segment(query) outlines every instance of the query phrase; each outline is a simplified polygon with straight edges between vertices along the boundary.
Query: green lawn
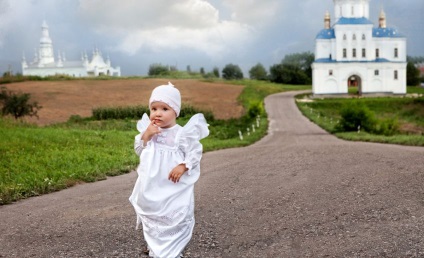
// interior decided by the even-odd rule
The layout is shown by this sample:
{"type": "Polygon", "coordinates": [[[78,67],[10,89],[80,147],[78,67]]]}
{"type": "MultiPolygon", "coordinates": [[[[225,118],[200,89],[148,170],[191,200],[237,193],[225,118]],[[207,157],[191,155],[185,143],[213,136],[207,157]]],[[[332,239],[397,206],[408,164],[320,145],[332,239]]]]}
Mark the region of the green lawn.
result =
{"type": "MultiPolygon", "coordinates": [[[[104,120],[82,119],[74,116],[69,122],[46,127],[39,127],[22,123],[18,123],[9,119],[0,118],[0,205],[10,203],[17,200],[63,189],[81,182],[91,182],[105,179],[110,176],[126,173],[134,169],[138,163],[138,159],[133,150],[133,143],[134,137],[137,133],[135,126],[136,121],[131,119],[117,120],[104,120]]],[[[265,112],[260,118],[260,127],[253,132],[252,125],[256,125],[256,117],[250,119],[245,116],[240,119],[234,119],[226,121],[214,120],[209,122],[210,136],[203,140],[204,151],[208,151],[226,148],[246,146],[260,139],[266,134],[268,125],[265,112]],[[243,134],[243,141],[239,137],[239,129],[243,134]],[[250,128],[250,136],[247,135],[247,128],[250,128]]],[[[252,103],[263,102],[263,98],[268,95],[277,92],[300,89],[305,89],[305,87],[282,85],[258,81],[244,80],[230,83],[246,85],[239,99],[243,104],[247,113],[252,103]]],[[[189,118],[177,119],[179,124],[184,125],[189,118]]]]}
{"type": "MultiPolygon", "coordinates": [[[[317,99],[308,99],[308,94],[297,96],[297,104],[302,113],[312,121],[329,132],[334,134],[338,137],[343,139],[357,141],[365,141],[420,146],[424,146],[424,97],[411,96],[407,97],[386,97],[364,98],[339,98],[317,99]],[[359,132],[339,132],[337,129],[337,123],[341,120],[340,111],[345,103],[350,101],[356,101],[361,102],[373,112],[378,120],[391,119],[396,120],[399,125],[400,132],[394,135],[387,136],[371,134],[360,130],[359,132]]],[[[408,87],[408,94],[414,93],[417,94],[424,94],[424,88],[416,87],[408,87]]]]}

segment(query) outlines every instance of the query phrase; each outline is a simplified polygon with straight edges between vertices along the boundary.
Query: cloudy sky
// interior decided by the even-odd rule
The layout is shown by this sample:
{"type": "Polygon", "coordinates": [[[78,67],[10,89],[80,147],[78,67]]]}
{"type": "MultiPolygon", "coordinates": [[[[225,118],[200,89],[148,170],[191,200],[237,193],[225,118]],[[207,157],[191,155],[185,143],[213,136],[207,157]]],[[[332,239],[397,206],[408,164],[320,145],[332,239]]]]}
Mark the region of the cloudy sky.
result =
{"type": "MultiPolygon", "coordinates": [[[[176,66],[180,70],[185,70],[189,64],[192,71],[198,71],[202,66],[207,72],[217,67],[221,70],[227,64],[231,63],[239,65],[247,76],[248,70],[260,61],[267,69],[272,65],[279,63],[286,54],[308,51],[314,52],[314,37],[323,27],[323,19],[326,9],[334,16],[333,0],[0,0],[0,73],[10,68],[15,72],[21,72],[20,61],[24,53],[27,60],[33,60],[34,50],[38,47],[43,19],[47,22],[55,51],[65,52],[67,60],[80,60],[82,50],[86,51],[90,58],[93,49],[97,46],[104,56],[110,55],[112,66],[120,66],[123,75],[147,75],[149,64],[158,63],[176,66]]],[[[370,20],[377,25],[379,13],[382,7],[386,12],[388,26],[396,28],[407,37],[408,56],[424,56],[424,0],[370,0],[370,20]]]]}

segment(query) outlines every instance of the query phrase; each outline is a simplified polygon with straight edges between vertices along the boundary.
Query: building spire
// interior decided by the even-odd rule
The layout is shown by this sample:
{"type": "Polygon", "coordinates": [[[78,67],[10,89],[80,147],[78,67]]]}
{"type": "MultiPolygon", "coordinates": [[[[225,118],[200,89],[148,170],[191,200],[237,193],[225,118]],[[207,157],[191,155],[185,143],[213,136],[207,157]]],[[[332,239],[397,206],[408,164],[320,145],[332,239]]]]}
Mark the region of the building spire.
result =
{"type": "Polygon", "coordinates": [[[382,28],[386,28],[386,15],[383,9],[382,8],[380,13],[379,20],[379,27],[382,28]]]}
{"type": "Polygon", "coordinates": [[[325,14],[324,21],[324,28],[326,29],[330,29],[331,25],[331,19],[329,11],[327,10],[325,14]]]}

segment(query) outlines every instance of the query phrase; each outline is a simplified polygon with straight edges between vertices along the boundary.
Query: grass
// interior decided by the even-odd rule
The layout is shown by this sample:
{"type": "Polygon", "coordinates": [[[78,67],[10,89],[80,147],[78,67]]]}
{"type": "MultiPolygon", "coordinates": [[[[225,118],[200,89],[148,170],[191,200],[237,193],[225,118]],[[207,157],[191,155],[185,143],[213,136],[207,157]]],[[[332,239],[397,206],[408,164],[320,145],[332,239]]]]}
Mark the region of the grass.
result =
{"type": "MultiPolygon", "coordinates": [[[[361,141],[385,143],[416,146],[424,146],[424,97],[385,97],[350,99],[343,98],[316,99],[310,100],[307,94],[297,95],[297,104],[302,113],[312,121],[330,133],[334,134],[341,139],[356,141],[361,141]],[[395,119],[399,125],[400,130],[397,134],[389,136],[372,134],[364,131],[354,132],[339,132],[337,129],[337,124],[341,117],[339,112],[343,105],[349,101],[358,101],[364,103],[376,116],[378,120],[391,119],[395,119]]],[[[408,93],[424,94],[424,89],[419,87],[408,87],[408,93]]]]}
{"type": "MultiPolygon", "coordinates": [[[[89,119],[73,116],[68,122],[45,127],[40,127],[4,118],[0,118],[0,190],[0,206],[22,199],[60,190],[82,182],[91,182],[105,179],[109,176],[119,175],[133,170],[138,165],[138,158],[134,153],[132,146],[134,137],[137,133],[135,125],[136,121],[132,119],[118,119],[99,120],[89,119]]],[[[266,113],[260,117],[260,125],[253,133],[252,124],[256,124],[256,117],[250,118],[247,115],[239,119],[225,120],[213,120],[209,121],[210,136],[202,140],[205,152],[219,149],[246,146],[255,142],[265,135],[268,127],[266,113]],[[239,129],[243,135],[243,141],[239,137],[239,129]],[[250,128],[250,136],[247,135],[247,128],[250,128]]],[[[246,109],[246,114],[252,102],[263,102],[264,97],[273,93],[297,89],[303,89],[311,87],[288,86],[258,81],[243,80],[229,83],[246,85],[239,99],[246,109]]],[[[177,119],[178,124],[184,125],[189,118],[177,119]]]]}

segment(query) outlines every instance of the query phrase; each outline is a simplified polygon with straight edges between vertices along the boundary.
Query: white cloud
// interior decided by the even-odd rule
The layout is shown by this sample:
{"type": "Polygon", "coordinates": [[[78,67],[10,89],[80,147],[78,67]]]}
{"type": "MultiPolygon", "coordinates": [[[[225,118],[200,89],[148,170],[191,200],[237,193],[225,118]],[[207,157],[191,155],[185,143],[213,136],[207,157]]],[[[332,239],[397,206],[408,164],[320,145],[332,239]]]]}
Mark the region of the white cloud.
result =
{"type": "Polygon", "coordinates": [[[282,12],[283,4],[281,0],[223,0],[224,5],[231,10],[231,16],[234,21],[242,23],[249,24],[252,26],[264,26],[275,20],[282,12]]]}
{"type": "Polygon", "coordinates": [[[232,50],[232,46],[248,41],[254,33],[253,27],[246,24],[229,20],[219,20],[219,11],[206,1],[202,0],[183,0],[173,1],[159,0],[155,1],[143,0],[128,0],[124,2],[120,2],[113,0],[94,0],[88,1],[80,0],[80,9],[82,17],[95,27],[96,31],[101,34],[122,38],[115,49],[130,54],[135,54],[143,48],[147,48],[156,51],[162,51],[188,48],[203,52],[212,57],[218,58],[232,50]]]}
{"type": "Polygon", "coordinates": [[[17,33],[12,31],[16,27],[12,25],[17,23],[30,12],[30,2],[23,2],[4,0],[0,0],[0,47],[2,47],[4,43],[5,37],[10,33],[17,33]]]}

